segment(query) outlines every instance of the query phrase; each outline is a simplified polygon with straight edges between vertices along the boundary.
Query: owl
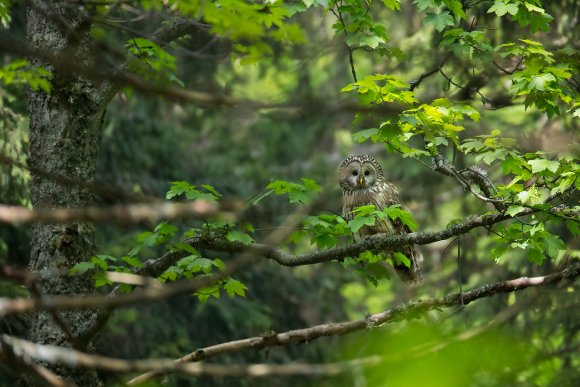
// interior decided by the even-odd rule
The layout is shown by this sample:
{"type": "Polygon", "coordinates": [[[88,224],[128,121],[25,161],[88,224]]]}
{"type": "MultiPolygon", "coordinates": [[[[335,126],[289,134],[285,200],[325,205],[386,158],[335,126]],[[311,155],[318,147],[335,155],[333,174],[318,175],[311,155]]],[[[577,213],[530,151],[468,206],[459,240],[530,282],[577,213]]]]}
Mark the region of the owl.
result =
{"type": "MultiPolygon", "coordinates": [[[[342,162],[339,168],[339,181],[343,194],[343,216],[347,222],[356,216],[352,211],[358,207],[366,205],[374,205],[377,210],[382,210],[394,204],[401,204],[397,188],[392,184],[386,181],[380,165],[375,158],[369,155],[351,155],[342,162]]],[[[360,241],[363,237],[382,233],[389,234],[404,234],[412,232],[403,222],[386,217],[382,219],[377,218],[373,226],[364,226],[354,235],[355,241],[360,241]]],[[[398,250],[410,259],[411,263],[410,267],[400,264],[394,263],[395,270],[401,279],[406,283],[418,283],[421,279],[418,265],[418,261],[422,260],[419,252],[412,246],[404,246],[398,250]]]]}

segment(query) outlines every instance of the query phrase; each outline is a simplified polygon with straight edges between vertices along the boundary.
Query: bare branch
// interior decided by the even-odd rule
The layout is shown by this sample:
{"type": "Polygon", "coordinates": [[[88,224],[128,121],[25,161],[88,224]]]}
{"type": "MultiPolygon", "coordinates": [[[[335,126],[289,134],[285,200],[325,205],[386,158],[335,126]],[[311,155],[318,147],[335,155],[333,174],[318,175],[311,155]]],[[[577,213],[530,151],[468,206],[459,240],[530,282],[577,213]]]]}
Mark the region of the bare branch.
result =
{"type": "Polygon", "coordinates": [[[0,205],[0,223],[20,224],[39,223],[62,223],[83,221],[100,222],[135,223],[146,222],[152,224],[164,219],[185,218],[191,218],[205,219],[221,211],[218,203],[205,200],[196,200],[185,203],[160,203],[117,205],[109,207],[69,208],[48,208],[30,209],[26,207],[16,206],[0,205]]]}
{"type": "Polygon", "coordinates": [[[449,163],[440,153],[433,158],[436,171],[444,175],[452,177],[463,187],[480,200],[493,204],[498,211],[502,211],[506,208],[506,204],[504,200],[496,199],[492,198],[493,194],[498,191],[489,180],[485,174],[485,173],[475,168],[468,168],[461,171],[457,171],[454,166],[449,163]],[[471,184],[472,183],[476,184],[479,189],[483,192],[483,195],[472,189],[471,184]]]}
{"type": "Polygon", "coordinates": [[[302,111],[310,113],[333,113],[350,114],[354,112],[374,111],[392,114],[397,114],[404,110],[404,107],[396,104],[365,106],[346,100],[329,101],[328,99],[304,99],[295,102],[287,101],[276,103],[259,101],[184,89],[150,82],[134,74],[113,69],[100,70],[94,67],[72,62],[68,56],[56,55],[37,49],[28,47],[24,42],[15,43],[0,39],[0,51],[14,54],[25,57],[34,58],[53,65],[56,70],[63,73],[76,74],[95,81],[103,82],[108,98],[112,98],[119,87],[129,86],[138,92],[146,95],[163,96],[171,100],[179,102],[190,103],[204,107],[233,107],[258,110],[280,110],[289,112],[302,111]]]}
{"type": "Polygon", "coordinates": [[[446,63],[450,57],[451,56],[446,56],[437,66],[426,72],[420,75],[419,78],[411,82],[410,83],[410,90],[412,91],[420,85],[424,79],[425,79],[440,71],[446,63]]]}
{"type": "MultiPolygon", "coordinates": [[[[32,359],[73,368],[93,368],[116,372],[149,371],[127,382],[131,385],[141,383],[161,374],[176,372],[192,375],[246,376],[255,377],[270,375],[334,375],[355,368],[376,364],[382,360],[379,356],[338,363],[324,364],[297,364],[275,365],[259,364],[230,366],[190,363],[224,354],[249,349],[257,350],[269,347],[308,342],[322,337],[346,334],[369,328],[382,326],[386,323],[408,319],[434,309],[467,305],[474,301],[500,293],[508,293],[527,288],[553,285],[566,281],[574,281],[580,274],[580,262],[576,261],[563,270],[549,275],[529,278],[525,277],[484,285],[461,294],[454,293],[440,298],[414,301],[358,320],[324,324],[280,333],[276,333],[223,343],[199,349],[177,360],[165,359],[126,360],[89,354],[71,349],[48,345],[37,344],[3,334],[0,339],[0,357],[4,358],[11,353],[18,353],[32,359]]],[[[508,313],[503,319],[511,317],[514,313],[508,313]]],[[[467,335],[478,334],[478,330],[467,335]]],[[[465,339],[464,334],[457,339],[465,339]]]]}
{"type": "MultiPolygon", "coordinates": [[[[260,336],[223,343],[208,347],[199,349],[175,361],[178,362],[188,362],[197,361],[226,353],[236,352],[247,349],[259,350],[268,347],[307,342],[323,337],[337,335],[342,335],[365,329],[382,325],[386,323],[409,318],[433,309],[462,305],[466,305],[478,299],[489,297],[498,293],[508,293],[527,288],[555,284],[565,280],[572,281],[580,274],[580,262],[575,262],[567,268],[559,272],[545,276],[528,278],[526,277],[484,285],[462,294],[452,294],[445,297],[434,299],[420,300],[398,306],[386,311],[368,316],[362,319],[338,323],[331,323],[264,336],[260,336]]],[[[141,383],[159,375],[159,372],[149,372],[135,378],[128,382],[129,385],[141,383]]]]}
{"type": "Polygon", "coordinates": [[[4,340],[4,336],[11,337],[3,334],[0,338],[0,359],[3,363],[18,367],[23,367],[27,372],[28,376],[32,376],[49,386],[58,387],[76,387],[76,384],[66,381],[48,369],[33,361],[34,357],[27,353],[20,351],[9,343],[4,340]]]}
{"type": "Polygon", "coordinates": [[[92,193],[110,201],[152,202],[162,201],[158,198],[141,194],[129,193],[118,187],[109,186],[103,182],[87,181],[60,174],[55,174],[38,167],[29,166],[0,152],[0,163],[28,171],[33,175],[56,183],[66,187],[75,187],[85,189],[92,193]]]}
{"type": "Polygon", "coordinates": [[[130,372],[154,370],[158,373],[180,373],[192,376],[208,375],[213,376],[229,376],[262,377],[275,375],[288,376],[311,375],[322,375],[329,376],[351,371],[362,367],[377,364],[381,361],[379,355],[366,358],[334,363],[320,364],[293,363],[289,364],[269,364],[227,365],[178,362],[172,359],[153,359],[131,360],[120,359],[91,354],[57,346],[38,344],[3,334],[0,338],[0,357],[6,349],[19,352],[32,359],[57,365],[62,365],[72,368],[87,368],[126,373],[130,372]]]}

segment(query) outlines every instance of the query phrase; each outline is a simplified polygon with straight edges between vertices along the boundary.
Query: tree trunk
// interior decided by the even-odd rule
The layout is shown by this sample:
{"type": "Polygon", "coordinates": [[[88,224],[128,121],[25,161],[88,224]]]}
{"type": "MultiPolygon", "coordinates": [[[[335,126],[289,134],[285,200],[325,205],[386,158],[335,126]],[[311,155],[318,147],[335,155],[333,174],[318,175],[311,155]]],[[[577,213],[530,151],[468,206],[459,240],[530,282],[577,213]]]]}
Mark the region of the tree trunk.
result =
{"type": "MultiPolygon", "coordinates": [[[[101,85],[72,74],[59,73],[49,63],[35,63],[53,71],[52,92],[48,94],[41,91],[29,91],[28,98],[30,121],[30,148],[29,163],[32,168],[40,169],[52,176],[65,176],[76,180],[89,182],[94,180],[98,147],[103,116],[110,98],[104,96],[101,85]]],[[[43,295],[94,293],[94,288],[90,279],[61,275],[77,263],[90,259],[95,250],[93,225],[85,223],[38,224],[33,227],[29,268],[41,278],[37,285],[43,295]]],[[[32,1],[28,13],[28,40],[33,47],[50,56],[54,56],[85,65],[93,65],[90,40],[90,22],[85,21],[72,3],[32,1]]],[[[52,313],[36,313],[30,317],[30,330],[27,338],[33,342],[81,348],[90,348],[91,344],[77,340],[93,326],[97,315],[90,310],[52,313]]],[[[94,204],[93,194],[81,186],[63,185],[52,179],[33,175],[31,186],[32,203],[35,208],[66,207],[84,207],[94,204]]],[[[97,386],[102,384],[95,371],[58,368],[53,370],[66,379],[70,379],[80,386],[97,386]]],[[[38,381],[28,378],[24,383],[34,385],[38,381]]]]}

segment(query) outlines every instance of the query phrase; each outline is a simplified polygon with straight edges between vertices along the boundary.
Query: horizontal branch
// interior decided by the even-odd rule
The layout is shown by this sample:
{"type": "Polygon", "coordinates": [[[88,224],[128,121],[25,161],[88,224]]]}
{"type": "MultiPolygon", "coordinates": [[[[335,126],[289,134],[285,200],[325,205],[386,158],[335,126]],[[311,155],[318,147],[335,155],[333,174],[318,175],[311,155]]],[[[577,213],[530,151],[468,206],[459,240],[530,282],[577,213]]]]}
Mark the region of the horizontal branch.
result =
{"type": "Polygon", "coordinates": [[[4,334],[0,338],[0,358],[7,347],[12,352],[41,362],[73,368],[84,368],[104,370],[109,372],[126,373],[138,371],[149,371],[154,370],[160,373],[179,373],[191,376],[200,376],[204,375],[226,377],[262,377],[275,375],[282,376],[330,376],[351,371],[358,368],[377,364],[381,360],[379,356],[375,356],[343,362],[320,364],[297,363],[283,364],[265,364],[231,365],[191,363],[176,362],[172,359],[146,359],[128,360],[91,354],[63,347],[35,343],[4,334]]]}
{"type": "MultiPolygon", "coordinates": [[[[204,348],[199,349],[176,360],[176,362],[194,362],[224,354],[249,349],[257,350],[269,347],[308,342],[322,337],[347,334],[353,332],[382,325],[388,322],[399,321],[435,309],[462,305],[467,305],[473,301],[500,293],[508,293],[527,288],[550,285],[565,281],[574,281],[580,274],[580,262],[575,262],[567,268],[559,272],[544,276],[529,278],[525,277],[484,285],[462,294],[456,293],[440,298],[434,299],[420,300],[398,306],[386,311],[368,316],[362,319],[338,323],[329,323],[301,329],[227,342],[204,348]]],[[[135,378],[128,382],[129,385],[139,384],[159,375],[161,373],[152,371],[135,378]]]]}
{"type": "Polygon", "coordinates": [[[0,51],[13,54],[27,58],[33,58],[52,65],[56,71],[66,74],[75,74],[102,83],[105,87],[104,94],[111,98],[119,88],[128,86],[145,95],[163,96],[168,99],[176,102],[189,103],[203,107],[232,107],[259,110],[266,110],[287,111],[291,113],[300,112],[312,114],[348,113],[370,111],[381,112],[387,114],[399,114],[405,109],[403,105],[393,104],[385,104],[366,106],[346,99],[334,100],[315,98],[294,101],[272,102],[254,100],[185,89],[152,82],[129,72],[110,69],[103,70],[98,68],[71,61],[67,55],[57,55],[30,47],[24,42],[17,42],[0,39],[0,51]]]}
{"type": "MultiPolygon", "coordinates": [[[[444,230],[435,232],[417,232],[400,235],[379,234],[365,238],[360,242],[330,249],[320,250],[300,255],[293,255],[273,246],[261,244],[245,244],[236,241],[195,239],[188,241],[193,245],[191,246],[226,252],[249,252],[272,259],[282,265],[287,266],[299,266],[315,264],[357,256],[363,252],[368,251],[378,252],[387,251],[407,245],[423,245],[448,239],[468,232],[477,227],[489,227],[507,219],[514,218],[510,215],[497,213],[489,215],[472,216],[444,230]]],[[[518,218],[536,212],[532,209],[526,209],[518,214],[518,218]]]]}
{"type": "Polygon", "coordinates": [[[143,222],[154,223],[167,219],[184,218],[192,217],[201,219],[205,219],[221,211],[218,203],[204,200],[196,200],[185,203],[171,203],[167,202],[144,204],[117,205],[109,207],[69,208],[52,208],[30,209],[26,207],[16,206],[0,205],[0,223],[20,224],[39,223],[61,223],[85,221],[96,222],[139,223],[143,222]]]}
{"type": "Polygon", "coordinates": [[[97,181],[88,181],[79,179],[64,175],[52,173],[44,169],[28,165],[12,158],[1,152],[0,153],[0,164],[4,164],[13,167],[28,171],[33,175],[56,183],[63,186],[70,187],[76,187],[85,189],[95,194],[108,201],[142,202],[161,202],[159,198],[141,194],[126,192],[119,187],[110,186],[103,182],[97,181]]]}
{"type": "MultiPolygon", "coordinates": [[[[226,278],[236,271],[246,267],[255,262],[257,255],[272,259],[284,266],[294,266],[309,265],[356,256],[365,251],[386,251],[406,245],[417,244],[421,245],[443,240],[468,232],[477,227],[488,227],[494,224],[513,217],[508,214],[496,214],[470,217],[463,221],[444,230],[436,232],[418,232],[401,235],[378,234],[364,239],[360,242],[330,249],[316,251],[301,255],[291,255],[272,245],[264,244],[252,244],[246,245],[239,242],[222,240],[206,240],[202,238],[195,238],[189,241],[192,246],[222,251],[245,253],[242,258],[228,264],[226,270],[210,276],[172,282],[161,287],[149,287],[137,290],[132,293],[109,296],[92,295],[78,296],[48,296],[41,298],[0,298],[0,315],[16,314],[39,310],[54,310],[89,309],[119,306],[164,299],[180,294],[194,292],[226,278]]],[[[144,268],[139,270],[138,274],[158,275],[187,253],[171,252],[159,259],[146,262],[144,268]]],[[[519,217],[533,213],[534,209],[527,209],[516,215],[519,217]]]]}

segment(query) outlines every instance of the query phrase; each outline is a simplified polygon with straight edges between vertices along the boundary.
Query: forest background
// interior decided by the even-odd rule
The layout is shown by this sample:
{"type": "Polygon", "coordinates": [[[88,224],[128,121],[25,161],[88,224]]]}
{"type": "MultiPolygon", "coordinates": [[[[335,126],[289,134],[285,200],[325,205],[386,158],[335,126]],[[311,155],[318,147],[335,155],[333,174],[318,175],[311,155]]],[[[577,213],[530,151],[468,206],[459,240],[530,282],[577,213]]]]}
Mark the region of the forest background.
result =
{"type": "Polygon", "coordinates": [[[579,92],[578,5],[576,1],[503,0],[327,1],[12,1],[0,0],[0,297],[0,383],[38,385],[216,385],[579,385],[578,293],[578,143],[579,92]],[[336,168],[347,154],[370,153],[380,160],[388,180],[396,184],[410,212],[364,208],[348,223],[343,220],[336,168]],[[416,242],[424,255],[422,284],[411,288],[398,281],[389,263],[374,253],[416,242]],[[417,232],[404,237],[384,236],[354,244],[351,232],[384,216],[401,219],[417,232]],[[169,361],[187,356],[194,364],[169,361]]]}

